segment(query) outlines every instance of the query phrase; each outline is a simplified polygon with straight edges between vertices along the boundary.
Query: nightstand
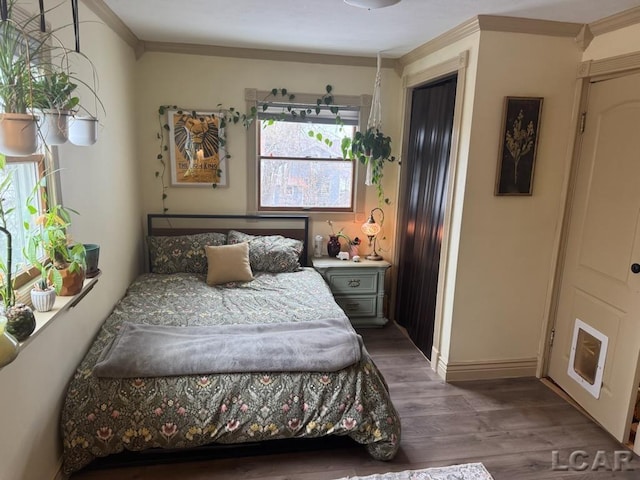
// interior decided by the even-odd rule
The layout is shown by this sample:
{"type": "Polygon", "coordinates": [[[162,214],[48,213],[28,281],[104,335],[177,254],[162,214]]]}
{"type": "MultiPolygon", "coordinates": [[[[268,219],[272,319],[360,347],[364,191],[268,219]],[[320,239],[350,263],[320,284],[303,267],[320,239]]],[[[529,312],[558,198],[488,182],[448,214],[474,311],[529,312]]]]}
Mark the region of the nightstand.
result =
{"type": "Polygon", "coordinates": [[[354,327],[383,327],[387,322],[383,311],[385,271],[392,265],[388,262],[363,260],[356,262],[327,257],[312,259],[313,267],[322,275],[329,286],[336,301],[345,312],[354,327]]]}

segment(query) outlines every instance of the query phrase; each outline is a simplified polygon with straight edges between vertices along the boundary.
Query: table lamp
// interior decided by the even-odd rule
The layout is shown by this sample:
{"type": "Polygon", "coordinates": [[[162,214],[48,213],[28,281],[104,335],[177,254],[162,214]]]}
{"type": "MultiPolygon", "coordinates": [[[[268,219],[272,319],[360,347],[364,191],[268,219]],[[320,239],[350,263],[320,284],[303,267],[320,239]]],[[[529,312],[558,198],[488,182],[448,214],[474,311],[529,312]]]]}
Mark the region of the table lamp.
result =
{"type": "Polygon", "coordinates": [[[371,210],[370,215],[367,221],[362,225],[361,229],[364,234],[369,238],[369,246],[373,248],[372,252],[364,258],[369,260],[373,260],[377,261],[382,260],[382,257],[377,254],[376,250],[376,246],[377,236],[381,229],[381,226],[384,221],[384,211],[380,208],[377,207],[371,210]],[[374,212],[379,211],[381,215],[380,219],[380,223],[376,223],[374,216],[374,212]]]}

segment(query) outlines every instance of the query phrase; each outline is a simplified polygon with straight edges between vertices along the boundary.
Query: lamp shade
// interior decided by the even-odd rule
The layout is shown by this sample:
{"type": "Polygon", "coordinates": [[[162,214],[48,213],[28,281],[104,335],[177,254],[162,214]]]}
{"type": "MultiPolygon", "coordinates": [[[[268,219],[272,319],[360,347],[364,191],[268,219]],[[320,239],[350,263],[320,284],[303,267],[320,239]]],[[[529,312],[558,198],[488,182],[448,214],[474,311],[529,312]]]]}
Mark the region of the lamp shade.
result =
{"type": "Polygon", "coordinates": [[[362,225],[361,229],[364,234],[369,237],[374,237],[380,232],[381,228],[379,224],[374,221],[373,216],[370,216],[368,220],[362,225]]]}

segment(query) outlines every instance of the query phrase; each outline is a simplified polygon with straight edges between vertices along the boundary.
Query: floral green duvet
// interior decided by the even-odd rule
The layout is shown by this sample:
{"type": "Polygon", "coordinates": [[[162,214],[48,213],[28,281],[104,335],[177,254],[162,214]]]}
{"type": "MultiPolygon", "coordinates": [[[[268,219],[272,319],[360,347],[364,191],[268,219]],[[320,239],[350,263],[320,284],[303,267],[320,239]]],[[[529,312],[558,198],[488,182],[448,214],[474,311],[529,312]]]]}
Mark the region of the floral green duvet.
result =
{"type": "Polygon", "coordinates": [[[183,273],[169,275],[145,274],[136,280],[105,322],[70,383],[61,418],[64,445],[63,470],[68,473],[78,470],[96,458],[128,450],[137,451],[152,448],[190,448],[215,442],[228,444],[297,437],[317,437],[329,435],[347,435],[367,448],[373,458],[389,461],[396,453],[400,438],[400,424],[398,415],[390,400],[384,379],[365,350],[359,363],[333,373],[323,372],[242,373],[136,378],[96,378],[91,371],[103,350],[110,345],[123,321],[153,325],[198,326],[243,323],[300,322],[342,314],[321,276],[310,268],[291,273],[258,274],[253,282],[217,287],[207,286],[202,275],[183,273]]]}

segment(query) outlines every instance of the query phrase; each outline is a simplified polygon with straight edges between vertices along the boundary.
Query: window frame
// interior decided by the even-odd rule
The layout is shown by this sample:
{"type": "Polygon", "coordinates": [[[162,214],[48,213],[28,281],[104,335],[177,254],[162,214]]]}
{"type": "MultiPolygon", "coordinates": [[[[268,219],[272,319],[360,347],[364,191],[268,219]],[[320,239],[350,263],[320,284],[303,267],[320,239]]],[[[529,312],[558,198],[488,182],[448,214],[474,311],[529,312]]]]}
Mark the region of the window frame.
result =
{"type": "MultiPolygon", "coordinates": [[[[38,174],[38,182],[42,180],[45,176],[50,175],[46,182],[46,186],[41,188],[41,192],[38,199],[39,207],[42,212],[46,211],[49,203],[54,202],[59,195],[57,185],[59,184],[57,172],[51,168],[54,162],[54,157],[53,152],[45,150],[45,153],[38,153],[28,156],[23,157],[5,156],[6,165],[13,163],[35,163],[38,174]]],[[[25,270],[15,270],[12,274],[15,289],[17,294],[20,288],[25,286],[36,280],[40,274],[39,270],[33,266],[25,270]]],[[[13,261],[14,266],[18,265],[13,261]]],[[[5,255],[1,251],[0,254],[5,255]]],[[[16,256],[13,256],[14,261],[16,256]]]]}
{"type": "MultiPolygon", "coordinates": [[[[353,191],[353,204],[351,209],[321,208],[308,209],[283,207],[259,208],[260,182],[259,127],[260,122],[256,121],[247,131],[247,214],[284,213],[304,213],[314,220],[330,220],[347,221],[364,214],[365,206],[365,190],[364,185],[365,169],[359,162],[354,160],[353,191]]],[[[359,108],[358,123],[355,130],[362,130],[366,125],[371,107],[372,95],[334,95],[334,105],[349,105],[359,108]]],[[[261,99],[268,98],[271,92],[248,88],[245,91],[246,112],[250,112],[252,108],[260,109],[261,99]]],[[[295,104],[302,104],[315,105],[317,99],[322,95],[314,94],[296,94],[295,104]]]]}

